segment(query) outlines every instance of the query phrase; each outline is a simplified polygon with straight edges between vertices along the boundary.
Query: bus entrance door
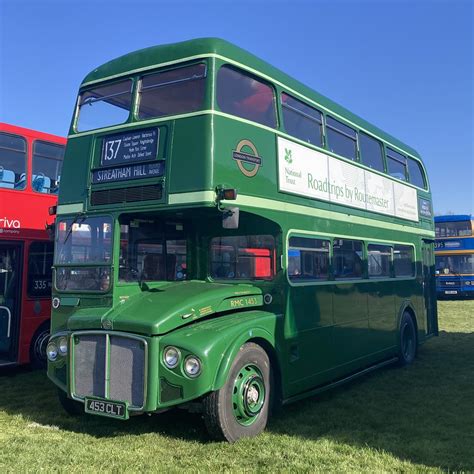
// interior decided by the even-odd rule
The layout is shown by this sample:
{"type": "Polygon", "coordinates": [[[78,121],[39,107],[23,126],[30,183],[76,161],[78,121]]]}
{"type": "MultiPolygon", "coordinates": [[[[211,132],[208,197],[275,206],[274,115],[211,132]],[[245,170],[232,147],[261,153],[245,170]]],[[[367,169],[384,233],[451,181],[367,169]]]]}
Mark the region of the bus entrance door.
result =
{"type": "Polygon", "coordinates": [[[2,244],[0,246],[0,366],[14,361],[16,356],[16,351],[17,347],[14,343],[17,333],[17,325],[20,308],[20,301],[19,294],[20,284],[21,246],[17,244],[2,244]]]}
{"type": "Polygon", "coordinates": [[[422,244],[422,269],[423,281],[424,301],[426,318],[426,332],[430,335],[438,335],[437,314],[436,285],[435,276],[434,240],[427,239],[423,239],[422,244]]]}

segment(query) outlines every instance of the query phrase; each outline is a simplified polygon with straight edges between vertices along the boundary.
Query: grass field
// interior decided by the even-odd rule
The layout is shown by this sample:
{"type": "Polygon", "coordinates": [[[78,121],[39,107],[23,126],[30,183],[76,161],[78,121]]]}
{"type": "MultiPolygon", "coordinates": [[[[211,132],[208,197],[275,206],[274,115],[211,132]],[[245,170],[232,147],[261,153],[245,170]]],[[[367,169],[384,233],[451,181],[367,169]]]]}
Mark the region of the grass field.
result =
{"type": "Polygon", "coordinates": [[[401,471],[474,470],[474,301],[447,302],[439,302],[440,337],[431,340],[421,347],[415,364],[407,368],[387,368],[374,373],[344,387],[290,406],[271,420],[266,432],[255,439],[247,439],[232,445],[208,441],[200,416],[177,410],[152,417],[137,417],[127,422],[112,421],[99,417],[72,418],[64,414],[57,401],[55,389],[43,373],[33,372],[24,369],[0,373],[0,471],[51,470],[85,471],[202,470],[260,470],[401,471]]]}

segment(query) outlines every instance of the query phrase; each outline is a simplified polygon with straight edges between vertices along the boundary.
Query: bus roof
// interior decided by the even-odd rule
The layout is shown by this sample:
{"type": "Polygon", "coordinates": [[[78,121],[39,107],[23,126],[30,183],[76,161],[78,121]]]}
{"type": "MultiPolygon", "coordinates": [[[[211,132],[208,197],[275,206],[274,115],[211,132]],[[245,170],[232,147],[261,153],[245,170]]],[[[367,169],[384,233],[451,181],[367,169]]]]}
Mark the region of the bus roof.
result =
{"type": "Polygon", "coordinates": [[[435,223],[450,222],[460,222],[469,221],[473,219],[473,216],[467,214],[465,215],[453,215],[435,216],[434,221],[435,219],[435,223]]]}
{"type": "Polygon", "coordinates": [[[351,112],[345,108],[318,93],[247,51],[219,38],[200,38],[177,43],[155,46],[135,51],[112,60],[96,68],[84,78],[82,85],[114,78],[122,76],[134,71],[150,68],[163,63],[212,54],[219,55],[235,61],[270,77],[280,82],[351,122],[355,125],[392,144],[421,160],[420,155],[414,149],[351,112]]]}
{"type": "Polygon", "coordinates": [[[66,138],[60,136],[47,133],[6,123],[0,121],[0,131],[6,132],[23,136],[28,136],[33,138],[62,144],[66,144],[66,138]]]}

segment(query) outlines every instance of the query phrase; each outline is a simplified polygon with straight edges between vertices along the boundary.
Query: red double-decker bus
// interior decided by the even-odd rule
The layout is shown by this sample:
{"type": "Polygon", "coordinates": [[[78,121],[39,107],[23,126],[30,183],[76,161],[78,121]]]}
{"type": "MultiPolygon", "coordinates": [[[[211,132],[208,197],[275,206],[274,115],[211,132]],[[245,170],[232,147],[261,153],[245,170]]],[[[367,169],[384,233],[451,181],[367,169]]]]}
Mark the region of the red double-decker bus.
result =
{"type": "Polygon", "coordinates": [[[32,366],[40,368],[45,365],[45,350],[49,334],[49,322],[51,307],[51,270],[53,254],[52,227],[55,217],[49,214],[49,209],[56,205],[66,139],[61,137],[6,124],[0,122],[0,367],[31,362],[32,366]]]}

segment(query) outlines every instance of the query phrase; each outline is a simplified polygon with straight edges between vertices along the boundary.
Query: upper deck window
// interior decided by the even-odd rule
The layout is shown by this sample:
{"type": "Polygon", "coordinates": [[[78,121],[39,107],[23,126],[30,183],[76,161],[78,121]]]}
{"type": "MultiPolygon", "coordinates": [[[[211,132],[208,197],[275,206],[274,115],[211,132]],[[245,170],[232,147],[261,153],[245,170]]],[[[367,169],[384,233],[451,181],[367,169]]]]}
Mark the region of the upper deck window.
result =
{"type": "Polygon", "coordinates": [[[426,184],[421,166],[418,162],[410,158],[409,157],[407,161],[408,165],[409,177],[409,181],[416,186],[421,188],[425,188],[426,184]]]}
{"type": "Polygon", "coordinates": [[[64,154],[65,146],[39,141],[35,141],[33,148],[33,163],[32,186],[33,190],[41,193],[58,194],[59,184],[64,154]]]}
{"type": "Polygon", "coordinates": [[[222,66],[219,70],[217,76],[217,103],[221,111],[274,128],[276,127],[276,113],[274,93],[271,86],[259,79],[235,68],[230,66],[222,66]]]}
{"type": "Polygon", "coordinates": [[[132,80],[127,80],[103,86],[99,86],[83,92],[80,96],[78,114],[76,128],[79,132],[111,126],[123,123],[128,119],[130,113],[132,100],[132,80]]]}
{"type": "Polygon", "coordinates": [[[281,99],[283,118],[283,124],[287,133],[308,143],[322,147],[322,116],[321,112],[313,108],[285,93],[281,93],[281,99]]]}
{"type": "Polygon", "coordinates": [[[359,132],[359,143],[361,158],[362,163],[371,168],[382,172],[384,171],[383,148],[381,143],[377,140],[362,132],[359,132]]]}
{"type": "Polygon", "coordinates": [[[193,112],[202,108],[204,103],[205,93],[205,80],[207,72],[205,64],[201,63],[165,71],[145,76],[141,80],[139,106],[138,115],[140,119],[146,119],[171,115],[193,112]]]}
{"type": "Polygon", "coordinates": [[[326,124],[329,149],[335,153],[355,161],[357,158],[357,146],[356,142],[357,136],[357,132],[350,127],[328,116],[326,124]]]}
{"type": "Polygon", "coordinates": [[[405,156],[399,153],[388,147],[387,148],[387,164],[388,172],[391,176],[401,180],[406,181],[406,176],[407,160],[405,156]]]}
{"type": "Polygon", "coordinates": [[[27,159],[26,148],[26,140],[23,138],[18,136],[5,133],[0,133],[0,188],[15,189],[21,190],[25,188],[26,184],[26,163],[27,159]]]}
{"type": "Polygon", "coordinates": [[[439,222],[435,224],[435,230],[436,238],[452,237],[456,237],[469,236],[473,235],[473,229],[471,229],[471,223],[470,219],[465,221],[439,222]]]}

